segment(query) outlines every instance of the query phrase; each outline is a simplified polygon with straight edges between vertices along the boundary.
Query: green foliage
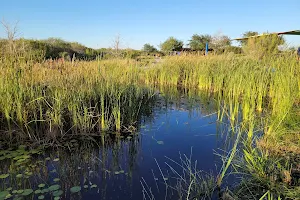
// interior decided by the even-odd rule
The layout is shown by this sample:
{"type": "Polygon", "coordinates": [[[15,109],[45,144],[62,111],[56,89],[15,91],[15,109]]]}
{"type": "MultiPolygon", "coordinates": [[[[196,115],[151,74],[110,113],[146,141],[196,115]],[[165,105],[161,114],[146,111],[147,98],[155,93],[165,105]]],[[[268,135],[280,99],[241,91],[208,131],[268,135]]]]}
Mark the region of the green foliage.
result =
{"type": "Polygon", "coordinates": [[[258,58],[263,58],[261,57],[268,56],[274,54],[279,53],[279,49],[278,48],[279,46],[284,44],[285,42],[284,38],[281,36],[276,35],[278,34],[268,34],[268,33],[264,35],[263,36],[250,38],[247,40],[247,44],[243,46],[243,50],[245,54],[258,58]]]}
{"type": "Polygon", "coordinates": [[[48,191],[55,191],[60,189],[60,185],[56,184],[55,185],[51,185],[48,189],[50,190],[48,191]]]}
{"type": "Polygon", "coordinates": [[[166,41],[161,44],[160,47],[163,52],[175,51],[179,51],[181,50],[183,46],[183,42],[173,37],[169,37],[166,41]]]}
{"type": "Polygon", "coordinates": [[[21,38],[21,39],[11,41],[7,40],[4,39],[0,41],[0,60],[4,59],[14,63],[18,62],[22,62],[35,61],[39,62],[43,60],[45,55],[45,49],[46,49],[45,45],[33,40],[26,40],[21,38]]]}
{"type": "Polygon", "coordinates": [[[22,194],[23,196],[27,196],[33,193],[33,190],[31,189],[25,189],[23,193],[22,194]]]}
{"type": "Polygon", "coordinates": [[[9,196],[9,192],[7,191],[0,191],[0,200],[5,199],[8,194],[9,196]]]}
{"type": "Polygon", "coordinates": [[[71,194],[72,193],[76,193],[80,191],[81,191],[81,187],[79,186],[75,186],[71,188],[70,189],[71,194]]]}
{"type": "Polygon", "coordinates": [[[191,39],[190,41],[189,39],[189,45],[192,50],[204,50],[206,46],[206,43],[210,43],[212,39],[213,38],[209,35],[202,35],[194,34],[191,39]]]}
{"type": "Polygon", "coordinates": [[[241,54],[242,52],[242,48],[241,47],[233,46],[228,46],[224,48],[224,53],[230,53],[231,52],[235,54],[241,54]]]}
{"type": "Polygon", "coordinates": [[[95,60],[100,54],[101,56],[102,51],[89,48],[83,45],[76,42],[67,42],[61,39],[57,38],[51,38],[44,40],[39,40],[25,39],[21,38],[13,41],[13,43],[5,39],[0,40],[0,59],[8,58],[13,59],[13,57],[26,62],[29,60],[34,60],[32,61],[40,62],[46,59],[51,59],[63,58],[70,61],[73,56],[78,59],[91,60],[95,60]]]}
{"type": "Polygon", "coordinates": [[[147,43],[148,44],[144,44],[142,51],[149,53],[157,52],[157,50],[154,46],[147,43]]]}
{"type": "Polygon", "coordinates": [[[125,51],[124,49],[122,54],[125,55],[122,57],[130,59],[134,59],[138,58],[141,54],[141,51],[137,50],[130,49],[126,49],[125,51]]]}
{"type": "MultiPolygon", "coordinates": [[[[244,38],[248,38],[249,37],[258,35],[258,32],[252,31],[248,31],[246,32],[241,36],[244,38]]],[[[242,46],[247,45],[247,40],[242,40],[240,41],[239,41],[242,46]]]]}

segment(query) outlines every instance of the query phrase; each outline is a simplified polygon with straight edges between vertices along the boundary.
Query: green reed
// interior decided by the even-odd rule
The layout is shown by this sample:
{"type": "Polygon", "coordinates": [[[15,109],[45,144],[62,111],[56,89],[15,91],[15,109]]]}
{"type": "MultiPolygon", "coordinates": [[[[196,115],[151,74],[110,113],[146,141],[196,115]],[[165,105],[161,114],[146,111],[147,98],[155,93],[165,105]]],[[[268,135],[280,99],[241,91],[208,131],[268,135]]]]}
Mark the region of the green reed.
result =
{"type": "MultiPolygon", "coordinates": [[[[220,56],[180,56],[168,57],[161,63],[151,67],[140,67],[135,60],[110,60],[91,62],[79,61],[76,65],[68,62],[57,64],[27,62],[2,60],[0,64],[1,73],[0,82],[0,122],[12,138],[14,134],[20,134],[24,137],[31,137],[41,130],[45,130],[52,137],[58,135],[63,136],[67,133],[95,133],[110,130],[120,132],[124,126],[128,126],[136,121],[143,102],[147,102],[147,98],[151,98],[154,93],[153,88],[158,88],[162,93],[165,89],[175,91],[179,88],[186,91],[200,91],[214,94],[215,99],[220,102],[232,123],[240,121],[251,124],[256,116],[267,116],[264,120],[265,132],[269,134],[275,133],[276,122],[281,121],[300,100],[300,73],[299,62],[290,55],[286,55],[278,57],[270,56],[259,59],[243,56],[224,55],[220,56]]],[[[219,117],[224,116],[219,111],[219,117]]]]}
{"type": "Polygon", "coordinates": [[[121,60],[112,60],[98,63],[94,62],[81,62],[79,66],[74,67],[71,63],[65,63],[60,66],[52,66],[47,63],[32,64],[30,68],[22,62],[19,68],[12,67],[7,63],[1,63],[0,92],[0,122],[4,128],[4,133],[8,132],[13,136],[25,138],[29,137],[48,138],[62,137],[68,134],[96,134],[107,130],[120,132],[124,128],[136,122],[140,116],[142,110],[139,106],[145,106],[149,99],[153,97],[153,92],[149,89],[142,89],[136,85],[139,80],[137,75],[138,71],[135,63],[131,61],[121,60]]]}
{"type": "MultiPolygon", "coordinates": [[[[253,115],[261,113],[272,113],[270,117],[277,118],[281,118],[289,112],[300,99],[299,90],[300,71],[299,62],[291,55],[285,55],[280,57],[270,56],[259,60],[247,57],[239,57],[227,55],[221,56],[204,57],[194,56],[172,57],[166,59],[163,63],[149,70],[142,71],[144,82],[150,85],[174,85],[191,90],[199,89],[200,90],[214,93],[219,96],[226,106],[229,110],[232,121],[236,121],[240,108],[242,111],[242,118],[246,121],[251,119],[253,115]]],[[[270,126],[269,133],[273,131],[270,126]]]]}

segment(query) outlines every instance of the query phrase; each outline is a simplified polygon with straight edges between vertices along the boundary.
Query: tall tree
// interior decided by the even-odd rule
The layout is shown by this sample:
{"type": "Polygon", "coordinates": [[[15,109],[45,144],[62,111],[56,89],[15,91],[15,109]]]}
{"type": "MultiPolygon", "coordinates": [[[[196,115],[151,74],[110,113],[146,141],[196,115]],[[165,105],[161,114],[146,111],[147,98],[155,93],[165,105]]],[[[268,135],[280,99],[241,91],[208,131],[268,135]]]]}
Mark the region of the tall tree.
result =
{"type": "Polygon", "coordinates": [[[210,43],[212,39],[213,38],[209,35],[202,35],[194,34],[191,39],[190,41],[189,39],[189,45],[192,50],[201,50],[205,49],[205,47],[207,42],[210,43]]]}
{"type": "Polygon", "coordinates": [[[7,36],[8,46],[9,52],[12,54],[15,50],[15,42],[18,32],[18,22],[16,22],[12,27],[8,22],[7,23],[4,19],[0,22],[5,30],[7,36]]]}
{"type": "Polygon", "coordinates": [[[157,50],[154,46],[149,44],[150,43],[146,43],[146,45],[145,43],[142,50],[149,53],[156,52],[157,52],[157,50]]]}
{"type": "Polygon", "coordinates": [[[121,43],[121,39],[120,34],[117,34],[113,40],[112,43],[112,47],[117,53],[120,49],[121,43]]]}
{"type": "Polygon", "coordinates": [[[182,41],[177,39],[173,37],[169,37],[167,40],[160,45],[161,50],[165,52],[172,51],[179,51],[181,50],[183,46],[183,42],[182,41]]]}

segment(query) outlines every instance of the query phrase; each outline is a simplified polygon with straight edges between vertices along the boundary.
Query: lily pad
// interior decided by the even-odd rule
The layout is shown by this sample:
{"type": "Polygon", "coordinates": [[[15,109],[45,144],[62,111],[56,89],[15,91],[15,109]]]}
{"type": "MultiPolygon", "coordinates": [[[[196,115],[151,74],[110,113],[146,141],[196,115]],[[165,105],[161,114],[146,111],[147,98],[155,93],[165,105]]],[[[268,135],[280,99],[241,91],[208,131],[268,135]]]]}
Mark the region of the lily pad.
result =
{"type": "Polygon", "coordinates": [[[54,200],[59,200],[61,198],[59,197],[54,197],[54,200]]]}
{"type": "Polygon", "coordinates": [[[38,198],[40,200],[42,200],[46,197],[43,195],[42,195],[38,196],[38,198]]]}
{"type": "Polygon", "coordinates": [[[41,193],[48,193],[50,191],[48,190],[50,189],[46,188],[42,190],[41,193]]]}
{"type": "Polygon", "coordinates": [[[23,176],[23,174],[18,174],[17,173],[16,178],[22,178],[23,176]]]}
{"type": "Polygon", "coordinates": [[[9,193],[8,191],[4,191],[0,192],[0,199],[4,199],[9,193]]]}
{"type": "Polygon", "coordinates": [[[55,191],[59,189],[60,187],[60,185],[56,184],[57,185],[53,185],[48,188],[50,192],[51,191],[55,191]]]}
{"type": "Polygon", "coordinates": [[[41,188],[45,187],[45,184],[39,184],[38,187],[41,188]]]}
{"type": "Polygon", "coordinates": [[[19,194],[21,194],[25,191],[23,190],[18,190],[17,193],[19,194]]]}
{"type": "Polygon", "coordinates": [[[12,190],[12,187],[10,187],[5,190],[10,191],[12,190]]]}
{"type": "Polygon", "coordinates": [[[97,188],[97,186],[98,185],[95,184],[91,185],[91,188],[97,188]]]}
{"type": "Polygon", "coordinates": [[[23,193],[22,194],[23,196],[27,196],[33,193],[33,190],[31,189],[25,189],[23,193]]]}
{"type": "Polygon", "coordinates": [[[8,174],[1,174],[0,177],[0,179],[4,179],[8,177],[10,175],[8,174]]]}
{"type": "Polygon", "coordinates": [[[70,189],[71,194],[72,193],[76,193],[80,191],[81,189],[81,187],[79,186],[75,186],[71,188],[70,189]]]}
{"type": "Polygon", "coordinates": [[[9,194],[7,195],[6,195],[5,199],[8,199],[12,197],[12,196],[13,195],[9,194]]]}
{"type": "Polygon", "coordinates": [[[88,185],[84,185],[84,188],[87,189],[88,189],[88,185]]]}
{"type": "Polygon", "coordinates": [[[117,171],[116,170],[115,175],[119,175],[120,173],[121,172],[117,171]]]}
{"type": "Polygon", "coordinates": [[[12,193],[12,194],[16,194],[17,192],[17,190],[13,190],[12,193]]]}
{"type": "Polygon", "coordinates": [[[56,162],[59,161],[59,158],[56,158],[52,161],[56,162]]]}
{"type": "Polygon", "coordinates": [[[157,144],[163,145],[165,143],[162,141],[157,141],[157,144]]]}
{"type": "Polygon", "coordinates": [[[54,197],[58,197],[62,195],[63,193],[63,191],[62,190],[58,190],[54,192],[53,191],[53,195],[54,197]]]}
{"type": "Polygon", "coordinates": [[[53,179],[54,182],[59,182],[61,180],[58,178],[53,179]]]}
{"type": "Polygon", "coordinates": [[[34,193],[37,194],[41,194],[42,192],[42,191],[38,189],[39,190],[35,190],[34,193]]]}
{"type": "Polygon", "coordinates": [[[29,176],[33,175],[33,173],[31,172],[25,172],[25,174],[29,176]]]}

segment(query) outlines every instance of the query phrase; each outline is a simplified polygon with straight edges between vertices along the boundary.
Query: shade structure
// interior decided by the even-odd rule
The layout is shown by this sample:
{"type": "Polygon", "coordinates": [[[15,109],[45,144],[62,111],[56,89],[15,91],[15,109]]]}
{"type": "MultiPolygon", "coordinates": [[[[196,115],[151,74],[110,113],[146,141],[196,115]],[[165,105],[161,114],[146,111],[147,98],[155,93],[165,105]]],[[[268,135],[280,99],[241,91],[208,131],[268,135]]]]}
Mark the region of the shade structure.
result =
{"type": "Polygon", "coordinates": [[[279,35],[300,35],[300,30],[294,30],[293,31],[281,32],[276,33],[279,35]]]}
{"type": "Polygon", "coordinates": [[[253,36],[241,38],[232,39],[235,40],[239,40],[237,41],[242,40],[246,40],[250,38],[254,38],[263,36],[275,34],[280,35],[300,35],[300,30],[294,30],[290,31],[282,32],[269,33],[253,36]]]}

